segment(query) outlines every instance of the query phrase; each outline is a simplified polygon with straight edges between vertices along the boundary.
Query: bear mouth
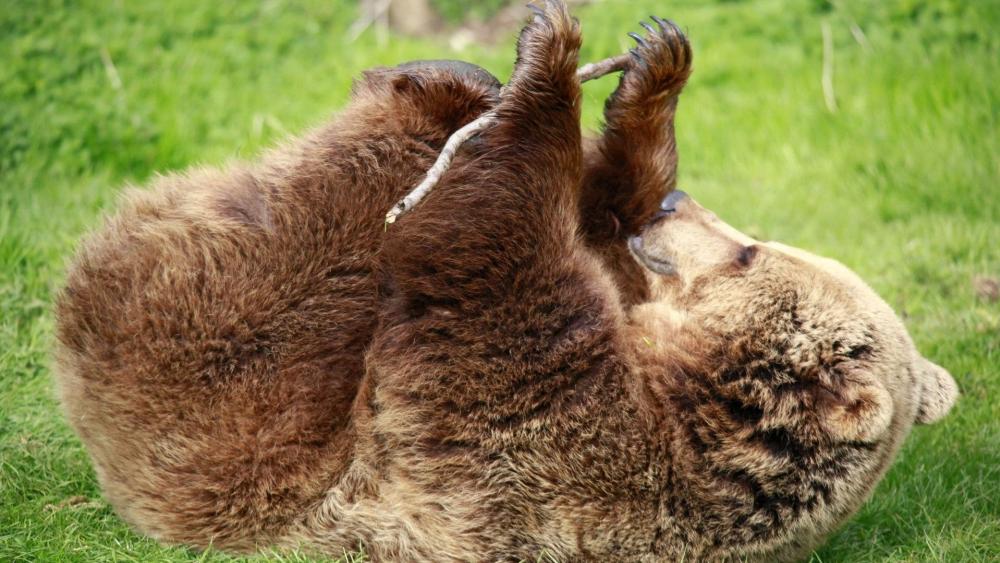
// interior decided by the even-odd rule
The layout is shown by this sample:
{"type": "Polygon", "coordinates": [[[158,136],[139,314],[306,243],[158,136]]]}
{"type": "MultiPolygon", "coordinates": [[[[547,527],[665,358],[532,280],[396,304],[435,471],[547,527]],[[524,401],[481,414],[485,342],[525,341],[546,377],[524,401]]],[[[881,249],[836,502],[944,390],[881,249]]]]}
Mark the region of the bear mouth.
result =
{"type": "Polygon", "coordinates": [[[641,234],[633,236],[628,239],[628,245],[630,252],[637,261],[647,269],[659,274],[673,276],[677,275],[677,271],[675,265],[672,261],[658,257],[653,256],[646,252],[644,248],[644,242],[641,234]]]}

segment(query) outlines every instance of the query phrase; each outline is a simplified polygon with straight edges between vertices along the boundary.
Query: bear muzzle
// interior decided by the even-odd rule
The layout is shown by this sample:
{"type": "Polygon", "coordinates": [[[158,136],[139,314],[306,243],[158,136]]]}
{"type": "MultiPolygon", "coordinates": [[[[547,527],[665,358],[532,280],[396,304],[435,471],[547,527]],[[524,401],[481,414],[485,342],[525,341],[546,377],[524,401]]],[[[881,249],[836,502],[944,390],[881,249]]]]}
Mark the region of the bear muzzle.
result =
{"type": "Polygon", "coordinates": [[[647,251],[644,242],[643,235],[655,225],[672,216],[676,216],[681,205],[690,199],[684,191],[674,190],[667,195],[661,202],[659,209],[641,230],[640,234],[630,237],[628,241],[628,247],[635,258],[644,266],[651,271],[664,275],[677,275],[675,262],[664,257],[656,256],[647,251]]]}

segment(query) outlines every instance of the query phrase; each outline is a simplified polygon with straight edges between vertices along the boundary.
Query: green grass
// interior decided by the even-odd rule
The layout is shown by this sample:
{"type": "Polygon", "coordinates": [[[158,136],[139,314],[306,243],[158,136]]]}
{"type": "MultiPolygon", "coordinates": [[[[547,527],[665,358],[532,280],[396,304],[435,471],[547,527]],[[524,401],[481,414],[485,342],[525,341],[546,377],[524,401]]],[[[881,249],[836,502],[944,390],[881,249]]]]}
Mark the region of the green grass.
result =
{"type": "MultiPolygon", "coordinates": [[[[584,61],[619,53],[628,43],[624,33],[650,12],[675,18],[690,32],[697,66],[678,116],[682,187],[739,228],[837,258],[860,273],[902,314],[921,351],[950,370],[964,392],[958,407],[941,424],[916,429],[890,473],[861,513],[814,555],[814,561],[976,561],[998,556],[1000,543],[1000,304],[976,298],[971,281],[975,275],[1000,276],[1000,81],[1000,2],[861,1],[658,2],[602,1],[578,10],[585,31],[584,61]],[[837,113],[827,111],[821,88],[821,21],[833,30],[837,113]],[[863,30],[864,40],[851,33],[852,24],[863,30]]],[[[512,66],[514,29],[505,43],[451,53],[445,40],[393,38],[381,47],[370,34],[349,45],[343,35],[356,15],[353,1],[234,3],[176,0],[170,3],[7,1],[0,15],[0,561],[231,560],[222,554],[164,548],[129,531],[104,503],[82,447],[63,420],[51,390],[52,299],[77,239],[111,208],[123,184],[143,182],[156,172],[256,155],[259,150],[324,119],[346,101],[352,79],[364,68],[418,58],[455,57],[476,61],[504,78],[512,66]],[[58,502],[79,494],[94,501],[60,508],[58,502]]],[[[594,127],[613,78],[586,86],[585,123],[594,127]]]]}

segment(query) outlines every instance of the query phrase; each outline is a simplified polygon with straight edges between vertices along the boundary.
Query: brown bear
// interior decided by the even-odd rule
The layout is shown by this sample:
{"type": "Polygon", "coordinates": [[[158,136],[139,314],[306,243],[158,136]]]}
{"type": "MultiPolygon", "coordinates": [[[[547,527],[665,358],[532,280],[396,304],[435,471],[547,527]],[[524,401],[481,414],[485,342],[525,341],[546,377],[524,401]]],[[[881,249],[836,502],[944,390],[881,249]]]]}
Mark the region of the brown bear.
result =
{"type": "Polygon", "coordinates": [[[162,177],[151,190],[130,192],[117,215],[82,245],[58,303],[58,385],[65,410],[91,455],[107,499],[136,529],[166,542],[240,550],[279,545],[335,555],[361,546],[375,560],[519,560],[547,554],[557,560],[792,560],[806,554],[864,502],[913,425],[945,415],[958,393],[949,374],[920,356],[897,317],[863,282],[836,262],[742,236],[675,188],[674,107],[690,70],[690,46],[675,25],[656,18],[607,107],[603,137],[584,146],[580,133],[579,30],[562,5],[551,0],[522,31],[515,70],[502,95],[496,79],[465,63],[424,62],[368,72],[338,119],[257,164],[162,177]],[[464,147],[436,189],[414,211],[386,229],[383,214],[428,170],[450,133],[491,108],[499,120],[464,147]]]}

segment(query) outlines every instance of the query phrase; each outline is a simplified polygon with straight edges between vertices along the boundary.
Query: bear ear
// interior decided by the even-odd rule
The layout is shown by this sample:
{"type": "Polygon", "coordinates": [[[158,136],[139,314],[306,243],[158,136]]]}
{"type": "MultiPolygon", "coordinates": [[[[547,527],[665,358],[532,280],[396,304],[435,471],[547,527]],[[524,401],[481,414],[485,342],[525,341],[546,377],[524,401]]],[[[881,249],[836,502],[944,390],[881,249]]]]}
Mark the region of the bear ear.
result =
{"type": "Polygon", "coordinates": [[[816,402],[824,430],[835,440],[852,441],[876,441],[890,426],[894,409],[892,398],[887,389],[879,382],[867,377],[859,375],[856,379],[862,379],[834,390],[820,389],[816,402]]]}
{"type": "Polygon", "coordinates": [[[407,93],[422,86],[420,78],[410,73],[393,68],[377,67],[360,72],[360,77],[353,82],[351,89],[352,96],[357,96],[369,92],[382,92],[386,87],[400,93],[407,93]]]}
{"type": "Polygon", "coordinates": [[[398,71],[391,79],[391,84],[394,90],[399,93],[413,93],[424,96],[427,89],[427,83],[426,78],[412,72],[402,71],[398,71]]]}
{"type": "Polygon", "coordinates": [[[916,364],[918,382],[922,385],[918,397],[919,404],[916,422],[920,424],[927,424],[935,422],[946,415],[957,400],[959,393],[958,386],[949,372],[940,366],[922,357],[918,357],[916,364]]]}

